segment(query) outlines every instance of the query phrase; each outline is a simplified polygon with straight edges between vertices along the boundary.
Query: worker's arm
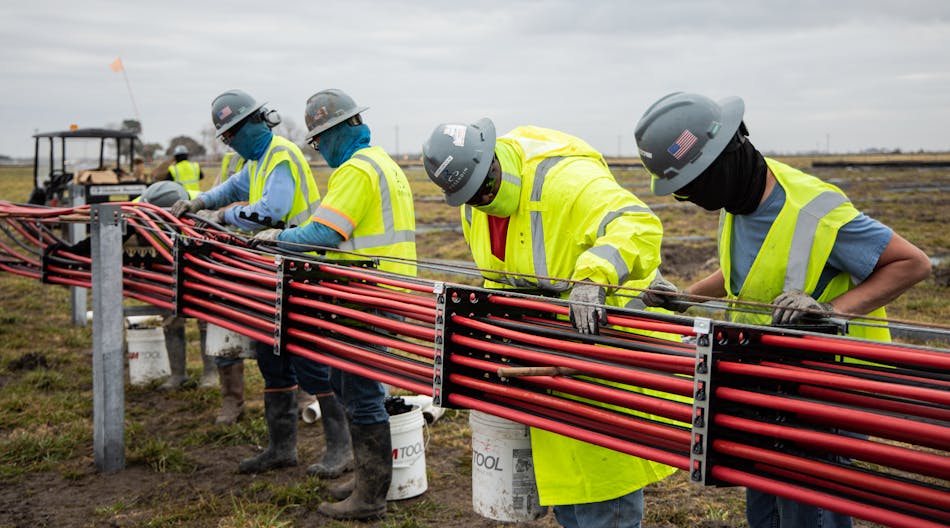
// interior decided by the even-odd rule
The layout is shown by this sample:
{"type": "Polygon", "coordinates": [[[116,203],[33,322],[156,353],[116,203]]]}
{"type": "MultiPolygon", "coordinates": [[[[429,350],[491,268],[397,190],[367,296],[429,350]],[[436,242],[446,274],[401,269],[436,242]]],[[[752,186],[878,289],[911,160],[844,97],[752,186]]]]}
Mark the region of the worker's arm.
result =
{"type": "Polygon", "coordinates": [[[724,284],[724,276],[721,268],[717,270],[705,278],[698,281],[688,287],[684,293],[701,296],[716,298],[726,297],[727,293],[724,284]]]}
{"type": "MultiPolygon", "coordinates": [[[[268,176],[261,199],[253,203],[232,207],[226,211],[224,217],[226,222],[241,229],[251,231],[261,229],[269,226],[248,220],[255,212],[260,220],[270,218],[272,223],[281,222],[291,209],[296,191],[295,183],[288,163],[282,161],[268,176]]],[[[249,178],[243,180],[239,177],[247,171],[242,169],[241,173],[228,179],[219,187],[227,189],[231,187],[232,178],[246,183],[249,190],[249,178]]]]}
{"type": "Polygon", "coordinates": [[[896,233],[893,233],[891,239],[880,256],[871,274],[856,287],[830,301],[831,306],[836,312],[866,314],[891,302],[912,286],[931,274],[931,263],[929,258],[924,252],[896,233]]]}

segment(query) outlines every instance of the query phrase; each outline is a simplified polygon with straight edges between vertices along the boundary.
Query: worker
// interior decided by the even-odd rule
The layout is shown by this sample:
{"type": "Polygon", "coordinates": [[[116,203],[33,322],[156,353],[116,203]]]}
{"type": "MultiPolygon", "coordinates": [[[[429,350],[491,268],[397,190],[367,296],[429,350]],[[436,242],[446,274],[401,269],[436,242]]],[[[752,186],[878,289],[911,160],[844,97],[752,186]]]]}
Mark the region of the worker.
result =
{"type": "MultiPolygon", "coordinates": [[[[461,207],[463,234],[488,288],[530,288],[569,299],[571,320],[581,334],[597,334],[605,314],[604,306],[644,308],[632,290],[607,292],[605,285],[646,289],[658,274],[662,233],[660,219],[639,199],[616,182],[601,154],[583,140],[555,130],[521,125],[498,139],[493,122],[485,117],[472,124],[449,123],[437,125],[422,148],[424,167],[430,179],[444,191],[447,204],[461,207]]],[[[643,513],[643,488],[676,472],[674,468],[532,427],[530,433],[535,474],[541,505],[553,505],[556,518],[563,527],[640,526],[643,513]]]]}
{"type": "MultiPolygon", "coordinates": [[[[721,211],[718,245],[719,269],[685,289],[683,293],[773,304],[771,312],[734,312],[732,320],[752,324],[800,324],[812,317],[848,313],[885,318],[884,306],[930,274],[931,264],[926,254],[888,227],[860,212],[837,187],[761,154],[748,139],[749,133],[743,121],[744,101],[734,96],[717,102],[700,94],[676,92],[661,98],[646,111],[636,126],[635,135],[641,159],[652,177],[651,186],[654,195],[673,195],[676,200],[689,201],[709,211],[721,211]]],[[[747,517],[750,527],[851,527],[851,517],[747,488],[747,517]]],[[[887,328],[849,325],[849,335],[888,342],[890,338],[887,328]]],[[[648,305],[669,306],[675,296],[658,293],[642,298],[648,305]]],[[[676,293],[675,285],[666,290],[676,293]]]]}
{"type": "MultiPolygon", "coordinates": [[[[309,165],[302,152],[293,142],[272,132],[271,128],[279,123],[279,115],[241,90],[229,90],[216,97],[212,103],[211,114],[217,137],[246,160],[242,169],[219,185],[193,199],[178,201],[171,209],[172,214],[180,217],[187,213],[196,214],[213,223],[252,232],[275,225],[303,225],[308,223],[319,202],[320,196],[309,165]],[[236,202],[247,202],[246,205],[227,206],[236,202]]],[[[265,383],[265,416],[269,436],[268,447],[257,456],[242,461],[238,467],[241,473],[258,473],[282,467],[295,466],[298,462],[296,444],[298,412],[296,400],[298,381],[310,394],[328,390],[329,380],[325,371],[315,367],[313,374],[306,372],[314,362],[295,363],[293,369],[285,369],[282,364],[291,354],[274,355],[273,345],[255,341],[257,362],[265,383]]],[[[243,382],[243,359],[229,358],[231,365],[224,368],[236,370],[223,379],[223,393],[239,394],[235,387],[226,387],[231,383],[243,382]]]]}
{"type": "Polygon", "coordinates": [[[175,147],[173,151],[175,163],[169,166],[168,170],[171,180],[180,184],[188,191],[200,191],[199,180],[204,177],[199,164],[188,160],[189,152],[186,146],[180,144],[175,147]]]}
{"type": "Polygon", "coordinates": [[[223,156],[219,173],[212,185],[212,187],[216,186],[226,181],[228,177],[240,171],[245,162],[244,158],[237,154],[233,149],[229,149],[223,156]]]}
{"type": "MultiPolygon", "coordinates": [[[[365,255],[379,257],[379,269],[404,275],[416,275],[415,217],[411,188],[403,171],[381,147],[371,145],[371,134],[361,115],[368,107],[359,107],[349,95],[337,88],[316,92],[308,99],[305,112],[309,143],[334,170],[329,178],[327,193],[309,224],[295,229],[262,231],[256,238],[276,242],[285,249],[303,250],[313,246],[342,249],[351,253],[326,250],[326,258],[349,260],[365,255]]],[[[386,496],[392,479],[392,459],[389,417],[384,405],[386,390],[382,383],[332,367],[331,374],[333,393],[317,395],[327,440],[327,450],[321,462],[310,467],[308,472],[322,476],[338,473],[344,464],[355,457],[355,475],[331,488],[331,494],[342,502],[320,504],[319,511],[333,518],[366,518],[382,516],[386,511],[386,496]],[[343,402],[347,417],[340,410],[337,397],[343,402]]]]}

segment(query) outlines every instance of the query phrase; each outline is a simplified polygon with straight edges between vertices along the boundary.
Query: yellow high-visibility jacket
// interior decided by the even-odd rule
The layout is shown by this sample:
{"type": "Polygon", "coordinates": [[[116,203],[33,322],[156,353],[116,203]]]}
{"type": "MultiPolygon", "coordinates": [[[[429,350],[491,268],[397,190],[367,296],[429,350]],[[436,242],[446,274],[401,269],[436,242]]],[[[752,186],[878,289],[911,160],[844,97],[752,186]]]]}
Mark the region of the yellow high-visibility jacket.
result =
{"type": "MultiPolygon", "coordinates": [[[[410,186],[403,171],[381,147],[368,147],[359,150],[331,174],[326,195],[313,215],[312,221],[322,223],[340,234],[344,239],[338,248],[359,254],[392,257],[405,260],[380,259],[379,269],[390,272],[412,276],[416,276],[416,254],[414,205],[410,186]]],[[[328,251],[325,256],[336,259],[359,259],[352,254],[328,251]]]]}
{"type": "MultiPolygon", "coordinates": [[[[809,294],[813,293],[836,240],[838,230],[860,214],[840,188],[774,160],[766,158],[767,165],[786,193],[785,204],[773,223],[751,267],[739,294],[730,291],[732,229],[734,216],[723,211],[719,234],[719,257],[729,299],[769,303],[786,290],[799,290],[809,294]]],[[[826,302],[855,287],[850,275],[842,271],[826,287],[817,301],[826,302]]],[[[848,332],[851,336],[880,341],[891,341],[888,328],[851,325],[848,332]]],[[[767,325],[771,323],[771,314],[736,312],[732,317],[736,323],[767,325]]],[[[884,307],[867,314],[873,317],[886,318],[884,307]]]]}
{"type": "Polygon", "coordinates": [[[288,227],[293,226],[301,226],[310,222],[310,218],[320,202],[320,194],[312,174],[310,166],[297,145],[286,139],[275,134],[264,155],[260,160],[251,160],[246,162],[250,183],[248,202],[252,204],[262,199],[268,176],[282,162],[288,162],[295,182],[296,189],[292,206],[290,210],[282,219],[288,227]]]}
{"type": "MultiPolygon", "coordinates": [[[[509,218],[504,260],[492,255],[487,214],[466,205],[461,208],[463,232],[477,266],[484,270],[485,286],[491,288],[535,288],[567,297],[571,284],[563,279],[588,279],[595,282],[645,288],[649,286],[659,265],[662,228],[660,221],[642,201],[618,185],[600,154],[584,141],[554,130],[528,126],[517,128],[497,140],[509,147],[505,152],[515,152],[517,170],[510,172],[502,163],[505,181],[522,185],[518,209],[509,218]],[[511,276],[503,272],[523,273],[529,276],[511,276]]],[[[664,478],[675,472],[674,468],[532,427],[531,434],[534,466],[540,501],[544,505],[592,503],[617,498],[664,478]]],[[[628,306],[636,290],[608,293],[607,305],[628,306]]],[[[628,390],[658,394],[641,388],[624,386],[628,390]]]]}
{"type": "Polygon", "coordinates": [[[188,191],[200,191],[199,183],[200,167],[198,163],[187,160],[183,160],[171,165],[168,170],[172,180],[180,184],[188,191]]]}

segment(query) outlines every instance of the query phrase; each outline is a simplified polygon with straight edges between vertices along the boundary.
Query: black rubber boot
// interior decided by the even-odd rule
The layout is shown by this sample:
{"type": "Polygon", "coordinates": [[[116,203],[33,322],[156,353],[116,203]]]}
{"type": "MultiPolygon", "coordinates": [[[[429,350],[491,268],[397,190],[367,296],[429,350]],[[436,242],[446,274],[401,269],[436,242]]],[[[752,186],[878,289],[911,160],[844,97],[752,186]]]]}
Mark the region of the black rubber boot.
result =
{"type": "Polygon", "coordinates": [[[159,387],[162,390],[179,390],[187,380],[186,363],[186,350],[185,319],[176,317],[170,321],[164,325],[164,331],[165,343],[168,356],[171,374],[159,387]]]}
{"type": "Polygon", "coordinates": [[[273,469],[285,467],[296,466],[298,462],[296,445],[297,425],[296,391],[291,390],[276,392],[265,392],[264,396],[265,404],[265,415],[268,431],[268,447],[260,455],[243,460],[239,465],[239,473],[259,473],[273,469]]]}
{"type": "Polygon", "coordinates": [[[353,469],[353,452],[349,427],[344,407],[333,393],[327,396],[318,396],[318,400],[321,411],[321,420],[323,427],[326,446],[324,455],[320,461],[308,467],[307,473],[325,479],[336,478],[353,469]]]}
{"type": "Polygon", "coordinates": [[[336,519],[365,519],[383,516],[387,510],[386,497],[392,478],[392,460],[390,428],[389,422],[367,426],[350,424],[351,437],[356,463],[355,483],[352,493],[343,501],[334,503],[322,502],[317,509],[323,514],[336,519]]]}

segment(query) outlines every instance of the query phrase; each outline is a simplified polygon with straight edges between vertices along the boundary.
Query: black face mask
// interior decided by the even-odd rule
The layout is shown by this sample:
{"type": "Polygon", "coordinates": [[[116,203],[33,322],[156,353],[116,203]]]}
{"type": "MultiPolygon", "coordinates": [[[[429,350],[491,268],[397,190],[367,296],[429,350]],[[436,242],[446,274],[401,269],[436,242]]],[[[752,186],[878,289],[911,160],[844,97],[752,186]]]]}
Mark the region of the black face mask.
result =
{"type": "Polygon", "coordinates": [[[740,132],[713,163],[694,180],[674,193],[674,198],[680,201],[689,201],[709,211],[715,211],[724,208],[728,213],[741,215],[754,212],[760,203],[765,188],[767,168],[764,158],[740,132]]]}

